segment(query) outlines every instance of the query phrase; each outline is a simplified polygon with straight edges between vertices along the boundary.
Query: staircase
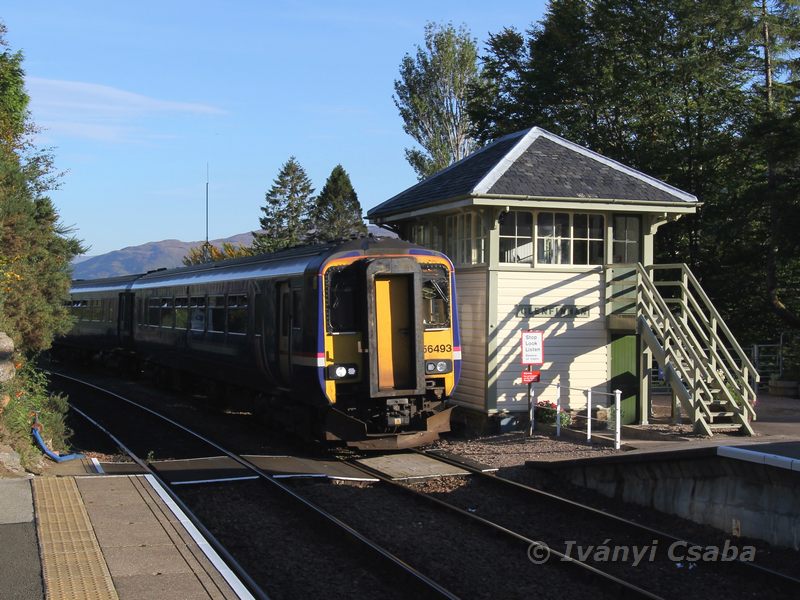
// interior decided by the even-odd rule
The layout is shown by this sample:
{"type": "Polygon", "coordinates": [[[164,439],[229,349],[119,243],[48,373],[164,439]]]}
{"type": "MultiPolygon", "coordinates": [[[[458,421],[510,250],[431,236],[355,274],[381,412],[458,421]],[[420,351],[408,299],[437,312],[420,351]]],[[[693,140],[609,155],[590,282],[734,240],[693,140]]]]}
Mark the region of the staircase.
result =
{"type": "Polygon", "coordinates": [[[756,418],[754,407],[756,400],[754,388],[759,380],[759,375],[691,271],[685,264],[669,264],[644,267],[639,263],[625,266],[615,265],[608,268],[610,293],[609,318],[627,319],[664,371],[664,378],[697,432],[711,436],[715,430],[736,430],[748,435],[754,435],[751,424],[756,418]]]}

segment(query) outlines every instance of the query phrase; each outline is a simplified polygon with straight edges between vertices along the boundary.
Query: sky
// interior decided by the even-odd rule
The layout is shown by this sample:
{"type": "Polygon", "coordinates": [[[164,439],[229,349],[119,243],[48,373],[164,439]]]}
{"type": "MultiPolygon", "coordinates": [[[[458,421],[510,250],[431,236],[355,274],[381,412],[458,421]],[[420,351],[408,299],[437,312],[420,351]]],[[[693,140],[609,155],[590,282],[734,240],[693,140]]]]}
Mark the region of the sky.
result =
{"type": "Polygon", "coordinates": [[[346,168],[365,211],[416,183],[416,175],[404,158],[404,148],[412,146],[392,99],[401,59],[422,43],[425,22],[464,24],[482,46],[488,35],[510,25],[524,31],[543,16],[545,1],[405,1],[401,3],[316,1],[294,2],[245,0],[224,2],[193,0],[118,2],[5,0],[0,14],[11,50],[22,50],[33,121],[42,129],[35,141],[53,149],[57,170],[65,172],[59,189],[50,193],[63,219],[90,248],[89,256],[162,239],[201,240],[205,238],[205,197],[208,172],[210,240],[257,229],[264,197],[284,162],[294,154],[319,192],[336,163],[346,168]]]}

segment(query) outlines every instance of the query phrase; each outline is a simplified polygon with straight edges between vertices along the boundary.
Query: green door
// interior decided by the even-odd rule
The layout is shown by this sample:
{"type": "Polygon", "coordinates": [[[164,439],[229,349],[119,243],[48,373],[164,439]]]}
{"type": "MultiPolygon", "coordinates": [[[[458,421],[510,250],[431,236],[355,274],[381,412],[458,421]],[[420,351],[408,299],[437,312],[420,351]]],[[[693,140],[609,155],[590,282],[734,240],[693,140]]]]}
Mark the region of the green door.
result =
{"type": "Polygon", "coordinates": [[[621,389],[621,424],[630,424],[638,422],[638,402],[639,380],[638,374],[639,356],[639,347],[637,335],[629,335],[613,334],[610,345],[611,363],[611,378],[610,393],[617,389],[621,389]]]}

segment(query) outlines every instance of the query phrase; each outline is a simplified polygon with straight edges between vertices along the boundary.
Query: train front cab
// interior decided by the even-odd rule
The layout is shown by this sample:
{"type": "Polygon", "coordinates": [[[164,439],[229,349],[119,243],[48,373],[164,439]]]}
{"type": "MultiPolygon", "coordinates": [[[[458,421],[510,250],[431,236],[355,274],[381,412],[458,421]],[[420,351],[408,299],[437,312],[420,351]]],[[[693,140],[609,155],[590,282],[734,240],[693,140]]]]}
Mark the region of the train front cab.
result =
{"type": "Polygon", "coordinates": [[[324,389],[331,406],[326,425],[327,439],[348,439],[348,444],[367,449],[401,448],[432,441],[449,429],[451,408],[445,404],[456,383],[460,357],[456,317],[452,300],[452,265],[442,254],[425,255],[363,256],[334,259],[325,264],[320,274],[321,312],[324,355],[322,374],[324,389]]]}

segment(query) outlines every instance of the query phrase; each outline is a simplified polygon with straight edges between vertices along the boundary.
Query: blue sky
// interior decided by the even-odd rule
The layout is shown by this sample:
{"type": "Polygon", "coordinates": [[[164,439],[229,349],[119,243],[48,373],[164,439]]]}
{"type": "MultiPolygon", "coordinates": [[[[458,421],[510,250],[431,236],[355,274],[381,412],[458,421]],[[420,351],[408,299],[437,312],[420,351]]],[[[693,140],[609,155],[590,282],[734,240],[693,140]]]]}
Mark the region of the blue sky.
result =
{"type": "Polygon", "coordinates": [[[464,23],[480,42],[506,25],[525,29],[543,16],[544,0],[503,2],[269,2],[265,1],[69,2],[13,0],[5,2],[0,17],[8,28],[7,40],[13,50],[22,49],[33,118],[43,130],[37,142],[53,148],[58,169],[66,172],[60,189],[51,193],[65,224],[76,226],[78,236],[91,246],[90,255],[161,239],[201,240],[205,232],[205,187],[207,162],[210,170],[210,238],[226,237],[256,228],[265,193],[288,156],[296,155],[319,191],[332,168],[340,162],[349,173],[365,211],[416,182],[415,174],[404,159],[404,148],[414,143],[405,133],[391,97],[401,58],[421,42],[426,21],[464,23]]]}

